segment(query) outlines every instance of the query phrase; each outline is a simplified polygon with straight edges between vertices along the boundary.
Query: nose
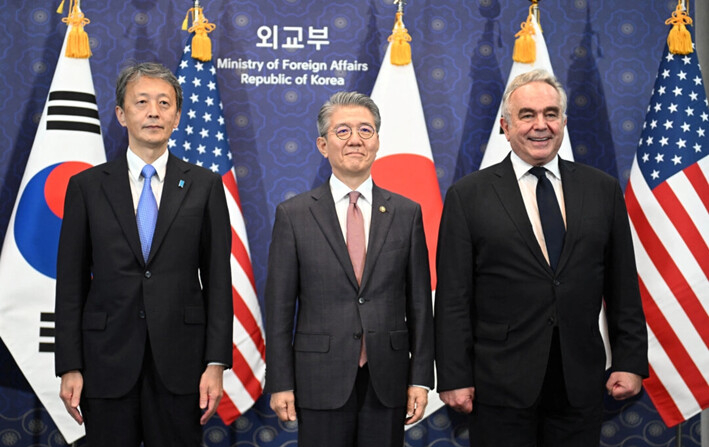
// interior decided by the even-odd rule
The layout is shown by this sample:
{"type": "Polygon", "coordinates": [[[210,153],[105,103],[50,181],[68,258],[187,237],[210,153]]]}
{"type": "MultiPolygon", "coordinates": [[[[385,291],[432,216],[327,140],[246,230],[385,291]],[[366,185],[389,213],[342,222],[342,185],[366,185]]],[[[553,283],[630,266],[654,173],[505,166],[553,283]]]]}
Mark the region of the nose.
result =
{"type": "Polygon", "coordinates": [[[545,130],[547,127],[547,122],[545,117],[544,114],[539,114],[534,121],[534,128],[538,130],[545,130]]]}
{"type": "Polygon", "coordinates": [[[159,116],[159,106],[157,102],[149,102],[148,109],[148,116],[152,117],[156,117],[159,116]]]}
{"type": "Polygon", "coordinates": [[[349,138],[347,141],[348,146],[349,145],[359,145],[362,143],[362,139],[359,134],[357,130],[353,129],[349,138]]]}

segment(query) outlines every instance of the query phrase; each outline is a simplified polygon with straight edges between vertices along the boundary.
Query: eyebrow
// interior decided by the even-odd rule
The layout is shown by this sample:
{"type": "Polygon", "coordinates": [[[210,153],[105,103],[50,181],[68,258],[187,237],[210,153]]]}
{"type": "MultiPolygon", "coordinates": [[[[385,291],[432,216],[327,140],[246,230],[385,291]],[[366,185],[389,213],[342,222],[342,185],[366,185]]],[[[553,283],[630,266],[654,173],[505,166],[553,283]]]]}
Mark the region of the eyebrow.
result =
{"type": "MultiPolygon", "coordinates": [[[[560,107],[554,106],[552,107],[548,107],[543,110],[544,113],[549,112],[557,112],[557,114],[560,110],[560,107]]],[[[536,113],[535,109],[529,108],[521,108],[518,113],[520,115],[524,113],[536,113]]]]}

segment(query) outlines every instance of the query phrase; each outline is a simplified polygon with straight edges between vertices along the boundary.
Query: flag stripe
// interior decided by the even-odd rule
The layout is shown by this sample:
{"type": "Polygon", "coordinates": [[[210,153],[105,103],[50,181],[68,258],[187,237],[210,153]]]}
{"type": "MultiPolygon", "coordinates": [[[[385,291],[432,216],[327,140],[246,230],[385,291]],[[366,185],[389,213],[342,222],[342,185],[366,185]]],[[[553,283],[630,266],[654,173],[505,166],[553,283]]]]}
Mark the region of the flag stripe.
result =
{"type": "Polygon", "coordinates": [[[47,130],[57,130],[74,131],[89,132],[97,134],[101,134],[101,130],[99,125],[96,125],[87,123],[68,121],[49,121],[48,119],[46,127],[47,130]]]}
{"type": "Polygon", "coordinates": [[[654,265],[659,266],[660,273],[688,317],[699,333],[705,344],[709,347],[709,316],[703,308],[701,303],[672,257],[668,252],[639,205],[631,181],[626,188],[626,201],[628,205],[628,212],[630,217],[648,256],[654,265]]]}
{"type": "Polygon", "coordinates": [[[96,98],[94,94],[85,93],[74,91],[54,91],[49,93],[49,101],[62,100],[76,101],[85,102],[96,104],[96,98]]]}
{"type": "Polygon", "coordinates": [[[225,423],[225,424],[229,425],[241,415],[241,412],[237,408],[234,403],[230,398],[228,393],[224,392],[217,408],[217,412],[220,417],[225,423]]]}
{"type": "Polygon", "coordinates": [[[256,289],[252,266],[250,260],[250,258],[243,241],[238,235],[232,226],[232,242],[231,253],[234,257],[244,272],[248,279],[253,290],[256,289]]]}
{"type": "Polygon", "coordinates": [[[48,106],[48,115],[61,115],[80,116],[94,118],[98,120],[99,119],[98,110],[89,108],[82,107],[68,106],[48,106]]]}
{"type": "Polygon", "coordinates": [[[696,191],[698,196],[702,200],[705,210],[709,211],[709,184],[700,167],[700,162],[691,166],[685,170],[685,174],[696,191]]]}
{"type": "Polygon", "coordinates": [[[655,334],[662,337],[658,340],[665,352],[669,355],[672,362],[679,374],[690,387],[692,393],[698,401],[709,400],[709,388],[706,380],[681,341],[658,307],[657,304],[643,282],[640,278],[639,282],[641,294],[646,312],[647,323],[655,334]]]}
{"type": "Polygon", "coordinates": [[[254,401],[258,399],[262,393],[262,387],[259,379],[255,375],[250,366],[239,349],[234,345],[233,354],[233,365],[232,370],[242,383],[249,394],[254,401]]]}
{"type": "Polygon", "coordinates": [[[650,374],[649,378],[643,381],[643,385],[647,391],[659,413],[668,426],[676,425],[684,420],[684,416],[680,411],[661,380],[659,380],[651,364],[649,370],[650,374]]]}
{"type": "Polygon", "coordinates": [[[258,323],[240,295],[237,289],[234,287],[232,288],[234,308],[234,313],[239,322],[254,343],[261,354],[261,358],[265,360],[265,345],[262,332],[258,323]]]}

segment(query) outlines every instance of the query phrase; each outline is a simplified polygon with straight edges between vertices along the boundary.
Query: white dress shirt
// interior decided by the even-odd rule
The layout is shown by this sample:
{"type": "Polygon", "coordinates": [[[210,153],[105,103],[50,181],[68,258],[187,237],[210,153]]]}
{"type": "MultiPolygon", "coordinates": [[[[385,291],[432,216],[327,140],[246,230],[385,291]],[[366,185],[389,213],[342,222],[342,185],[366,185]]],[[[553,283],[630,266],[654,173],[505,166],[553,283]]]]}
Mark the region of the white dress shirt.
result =
{"type": "MultiPolygon", "coordinates": [[[[144,182],[141,172],[146,163],[128,147],[126,153],[128,168],[129,180],[134,207],[134,212],[137,213],[137,209],[144,182]]],[[[162,155],[152,163],[157,173],[151,177],[151,187],[159,209],[164,182],[169,151],[166,150],[162,155]]]]}
{"type": "MultiPolygon", "coordinates": [[[[330,187],[336,210],[338,219],[343,236],[346,242],[347,224],[347,211],[349,204],[349,194],[352,190],[347,186],[333,174],[330,179],[330,187]]],[[[373,199],[372,194],[373,181],[371,175],[355,190],[360,193],[357,204],[362,213],[364,224],[365,246],[368,246],[369,232],[371,221],[373,199]]]]}
{"type": "MultiPolygon", "coordinates": [[[[523,160],[512,151],[511,154],[511,159],[525,207],[531,223],[535,235],[544,255],[545,259],[549,262],[549,258],[546,245],[537,204],[536,195],[537,177],[528,172],[533,166],[523,160]]],[[[559,204],[564,223],[566,226],[565,206],[558,160],[558,155],[548,163],[542,166],[547,170],[546,175],[553,187],[559,204]]]]}

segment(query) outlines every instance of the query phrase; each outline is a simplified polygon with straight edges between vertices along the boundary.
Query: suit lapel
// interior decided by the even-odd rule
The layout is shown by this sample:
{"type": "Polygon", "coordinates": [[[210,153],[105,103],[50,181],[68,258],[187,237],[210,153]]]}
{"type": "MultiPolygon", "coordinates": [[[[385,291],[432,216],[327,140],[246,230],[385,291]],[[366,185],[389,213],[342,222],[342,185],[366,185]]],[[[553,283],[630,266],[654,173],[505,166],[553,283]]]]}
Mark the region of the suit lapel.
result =
{"type": "Polygon", "coordinates": [[[506,158],[499,164],[494,172],[498,179],[492,183],[494,188],[502,205],[505,209],[528,247],[537,261],[545,267],[551,273],[551,268],[545,258],[533,231],[531,223],[528,216],[509,154],[506,158]]]}
{"type": "MultiPolygon", "coordinates": [[[[332,249],[350,281],[355,288],[359,287],[355,275],[346,245],[338,219],[333,197],[330,189],[329,182],[325,182],[324,184],[312,191],[311,195],[313,202],[310,208],[312,214],[319,227],[332,249]]],[[[365,263],[365,274],[366,272],[366,261],[365,263]]]]}
{"type": "Polygon", "coordinates": [[[128,174],[127,160],[125,154],[112,162],[105,165],[104,171],[106,176],[102,184],[102,189],[125,236],[132,251],[140,263],[144,263],[135,215],[135,211],[128,174]]]}
{"type": "Polygon", "coordinates": [[[392,222],[395,210],[390,201],[391,196],[389,192],[383,190],[375,185],[373,185],[372,194],[372,206],[370,228],[364,271],[360,290],[363,290],[369,279],[376,264],[376,260],[382,248],[392,222]]]}
{"type": "Polygon", "coordinates": [[[573,163],[565,161],[560,158],[559,163],[564,199],[566,223],[567,229],[564,244],[557,268],[557,272],[561,270],[568,259],[575,243],[577,239],[576,235],[580,234],[580,227],[583,215],[584,197],[584,189],[582,183],[576,174],[576,169],[573,163]]]}
{"type": "Polygon", "coordinates": [[[191,186],[192,182],[188,174],[191,168],[189,164],[183,163],[173,155],[169,153],[161,200],[159,206],[158,217],[152,243],[148,262],[152,260],[165,237],[167,232],[191,186]]]}

